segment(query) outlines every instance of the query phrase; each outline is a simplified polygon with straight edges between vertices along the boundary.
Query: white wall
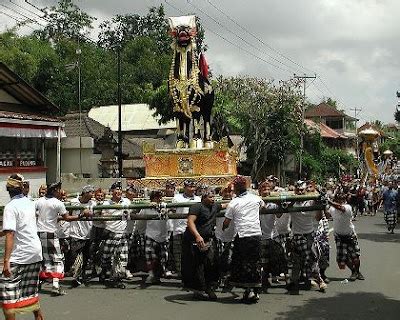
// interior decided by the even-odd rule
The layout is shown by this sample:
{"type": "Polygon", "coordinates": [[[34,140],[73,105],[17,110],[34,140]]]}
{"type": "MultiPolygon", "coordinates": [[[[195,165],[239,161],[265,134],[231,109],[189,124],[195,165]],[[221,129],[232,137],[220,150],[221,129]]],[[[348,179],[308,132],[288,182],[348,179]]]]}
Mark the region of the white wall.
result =
{"type": "Polygon", "coordinates": [[[98,165],[102,154],[94,154],[94,142],[93,138],[89,137],[82,137],[81,143],[78,137],[68,137],[62,139],[61,144],[61,173],[67,173],[80,174],[81,170],[80,168],[82,163],[82,174],[90,174],[91,177],[96,178],[99,176],[99,172],[98,165]],[[80,155],[79,148],[81,144],[82,150],[80,155]],[[80,157],[82,160],[81,162],[80,157]]]}
{"type": "MultiPolygon", "coordinates": [[[[33,197],[37,197],[38,193],[38,190],[41,184],[46,184],[46,174],[45,172],[35,173],[28,173],[26,172],[21,174],[26,178],[24,179],[30,181],[30,191],[29,195],[33,197]]],[[[0,174],[0,206],[3,206],[8,203],[10,199],[9,195],[6,191],[6,183],[7,179],[10,175],[10,173],[6,173],[8,174],[0,174]]]]}

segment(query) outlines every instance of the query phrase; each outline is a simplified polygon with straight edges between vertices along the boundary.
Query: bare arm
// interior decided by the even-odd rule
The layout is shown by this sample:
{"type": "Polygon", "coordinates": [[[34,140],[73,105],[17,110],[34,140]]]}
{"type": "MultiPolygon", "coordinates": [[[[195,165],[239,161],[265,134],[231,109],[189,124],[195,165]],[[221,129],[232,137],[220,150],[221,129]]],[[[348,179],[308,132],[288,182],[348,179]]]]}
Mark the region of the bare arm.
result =
{"type": "Polygon", "coordinates": [[[71,215],[69,212],[64,213],[59,220],[64,220],[68,222],[75,221],[79,220],[81,217],[87,217],[91,215],[91,213],[89,209],[87,208],[83,210],[82,210],[80,214],[76,216],[71,215]]]}
{"type": "Polygon", "coordinates": [[[190,232],[194,237],[197,245],[198,245],[199,248],[203,248],[205,245],[204,240],[199,233],[196,227],[195,222],[197,220],[197,216],[195,215],[188,215],[187,222],[187,226],[190,232]]]}
{"type": "Polygon", "coordinates": [[[6,231],[8,230],[2,232],[6,233],[5,234],[5,247],[4,260],[3,273],[6,277],[10,277],[11,276],[10,265],[10,259],[12,251],[14,244],[14,231],[6,231]]]}
{"type": "Polygon", "coordinates": [[[342,204],[336,203],[330,200],[328,200],[328,203],[332,206],[338,210],[342,212],[345,212],[345,208],[342,204]]]}
{"type": "Polygon", "coordinates": [[[225,217],[225,219],[223,223],[222,228],[223,231],[229,227],[231,220],[231,219],[225,217]]]}

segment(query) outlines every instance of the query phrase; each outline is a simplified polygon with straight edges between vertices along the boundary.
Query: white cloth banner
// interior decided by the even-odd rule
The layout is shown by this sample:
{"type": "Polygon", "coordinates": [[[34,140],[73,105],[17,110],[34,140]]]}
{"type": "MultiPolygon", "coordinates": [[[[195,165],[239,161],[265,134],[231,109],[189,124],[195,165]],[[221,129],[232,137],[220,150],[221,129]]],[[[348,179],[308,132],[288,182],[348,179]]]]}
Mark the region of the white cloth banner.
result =
{"type": "MultiPolygon", "coordinates": [[[[58,127],[54,127],[54,129],[34,128],[29,128],[7,127],[0,127],[0,137],[7,137],[30,138],[57,138],[58,132],[58,127]]],[[[62,129],[60,130],[61,134],[60,133],[61,137],[62,138],[66,137],[65,131],[62,129]]]]}

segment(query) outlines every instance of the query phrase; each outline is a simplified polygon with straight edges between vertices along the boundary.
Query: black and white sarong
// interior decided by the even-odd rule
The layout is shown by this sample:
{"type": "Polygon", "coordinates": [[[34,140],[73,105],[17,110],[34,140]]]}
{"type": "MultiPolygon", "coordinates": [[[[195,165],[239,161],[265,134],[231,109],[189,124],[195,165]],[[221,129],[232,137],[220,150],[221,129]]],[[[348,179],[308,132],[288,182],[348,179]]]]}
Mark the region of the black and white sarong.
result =
{"type": "Polygon", "coordinates": [[[60,242],[57,236],[53,233],[42,232],[38,232],[39,237],[42,245],[42,252],[43,256],[42,269],[39,275],[40,279],[44,280],[57,278],[60,279],[64,279],[64,256],[61,250],[60,242]]]}

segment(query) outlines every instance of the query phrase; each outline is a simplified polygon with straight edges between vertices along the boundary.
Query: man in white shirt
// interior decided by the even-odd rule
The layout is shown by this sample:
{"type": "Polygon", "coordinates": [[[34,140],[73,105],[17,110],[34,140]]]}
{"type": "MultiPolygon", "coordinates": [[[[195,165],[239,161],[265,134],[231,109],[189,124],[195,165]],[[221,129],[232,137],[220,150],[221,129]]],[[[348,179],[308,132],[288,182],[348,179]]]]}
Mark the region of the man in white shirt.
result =
{"type": "MultiPolygon", "coordinates": [[[[181,274],[181,258],[183,235],[187,226],[187,219],[174,219],[172,222],[172,230],[173,234],[172,238],[173,244],[172,243],[173,249],[172,247],[175,269],[179,277],[181,274]]],[[[195,195],[196,188],[196,184],[195,180],[191,179],[184,180],[184,192],[175,195],[172,202],[182,203],[183,202],[200,202],[201,198],[195,195]]],[[[185,214],[187,215],[189,211],[189,207],[180,207],[176,209],[176,213],[185,214]]]]}
{"type": "MultiPolygon", "coordinates": [[[[266,203],[264,207],[260,209],[260,221],[262,233],[261,248],[261,262],[263,267],[262,280],[263,291],[267,293],[267,288],[271,286],[268,278],[270,274],[273,278],[277,277],[282,273],[287,274],[287,261],[286,261],[283,247],[280,242],[276,225],[277,220],[282,214],[262,214],[265,209],[276,209],[279,207],[274,203],[266,203]]],[[[259,184],[259,195],[262,197],[268,197],[271,193],[271,187],[267,180],[259,184]]]]}
{"type": "Polygon", "coordinates": [[[352,222],[352,217],[353,213],[350,205],[346,203],[346,195],[342,193],[338,193],[333,201],[329,200],[330,207],[325,214],[329,217],[332,217],[334,226],[335,238],[337,253],[337,262],[340,269],[345,269],[346,265],[350,269],[352,273],[349,279],[350,281],[361,280],[365,279],[360,270],[360,250],[357,237],[354,226],[352,222]]]}
{"type": "Polygon", "coordinates": [[[35,207],[33,202],[23,195],[23,176],[18,174],[13,174],[8,178],[6,187],[11,199],[4,209],[3,220],[3,231],[5,234],[5,250],[4,257],[3,274],[0,278],[0,299],[6,320],[11,320],[15,319],[15,314],[23,312],[32,311],[36,320],[40,320],[44,319],[40,309],[38,292],[39,278],[39,272],[41,267],[42,253],[40,240],[37,234],[35,207]]]}
{"type": "Polygon", "coordinates": [[[223,230],[229,227],[232,220],[234,222],[236,235],[234,243],[231,267],[231,276],[230,280],[231,284],[237,287],[245,288],[243,299],[243,303],[254,303],[259,300],[258,291],[261,286],[260,248],[262,231],[260,226],[259,211],[265,205],[263,201],[259,196],[247,192],[247,181],[245,177],[241,176],[237,176],[233,181],[234,191],[236,197],[232,199],[227,208],[223,225],[223,230]]]}
{"type": "MultiPolygon", "coordinates": [[[[297,202],[292,205],[299,208],[297,212],[292,212],[291,215],[292,229],[293,235],[291,253],[291,270],[289,271],[290,277],[290,282],[287,287],[289,294],[298,295],[299,293],[299,281],[301,276],[305,276],[305,281],[304,290],[311,290],[311,283],[312,269],[314,258],[312,251],[312,247],[314,242],[314,226],[317,219],[315,211],[303,211],[300,209],[311,205],[310,202],[305,201],[303,202],[297,202]]],[[[296,182],[295,195],[304,195],[306,191],[306,183],[303,181],[296,182]]]]}
{"type": "Polygon", "coordinates": [[[64,257],[60,247],[60,243],[57,234],[59,226],[58,225],[58,220],[63,219],[69,222],[77,220],[84,215],[74,216],[69,215],[65,207],[64,203],[57,198],[61,189],[61,182],[53,183],[47,186],[47,192],[45,196],[40,198],[35,202],[35,206],[37,218],[37,224],[38,234],[42,244],[43,266],[40,276],[41,280],[52,280],[52,291],[54,295],[64,295],[65,291],[60,288],[59,280],[64,278],[64,257]]]}
{"type": "MultiPolygon", "coordinates": [[[[92,235],[93,221],[82,220],[80,221],[74,221],[70,223],[71,251],[71,260],[74,265],[73,270],[74,281],[73,286],[78,286],[82,283],[87,283],[86,270],[88,261],[90,257],[90,251],[92,235]],[[81,264],[77,262],[81,260],[81,264]]],[[[83,210],[75,210],[71,212],[71,216],[79,216],[83,212],[87,212],[91,215],[91,208],[96,204],[94,200],[92,200],[95,190],[93,186],[89,185],[83,187],[80,197],[71,201],[71,206],[83,206],[87,208],[83,210]]]]}
{"type": "MultiPolygon", "coordinates": [[[[126,269],[128,261],[128,243],[125,231],[127,225],[127,221],[121,218],[121,220],[117,220],[107,221],[105,225],[105,238],[106,238],[103,250],[102,261],[102,273],[100,279],[102,282],[109,278],[110,282],[105,283],[117,288],[125,289],[125,286],[121,280],[126,277],[126,269]]],[[[124,215],[127,210],[122,207],[129,206],[130,203],[128,199],[122,197],[123,192],[121,182],[117,181],[110,186],[110,191],[112,194],[112,199],[104,201],[104,205],[121,205],[121,209],[113,209],[103,210],[103,215],[124,215]]]]}

